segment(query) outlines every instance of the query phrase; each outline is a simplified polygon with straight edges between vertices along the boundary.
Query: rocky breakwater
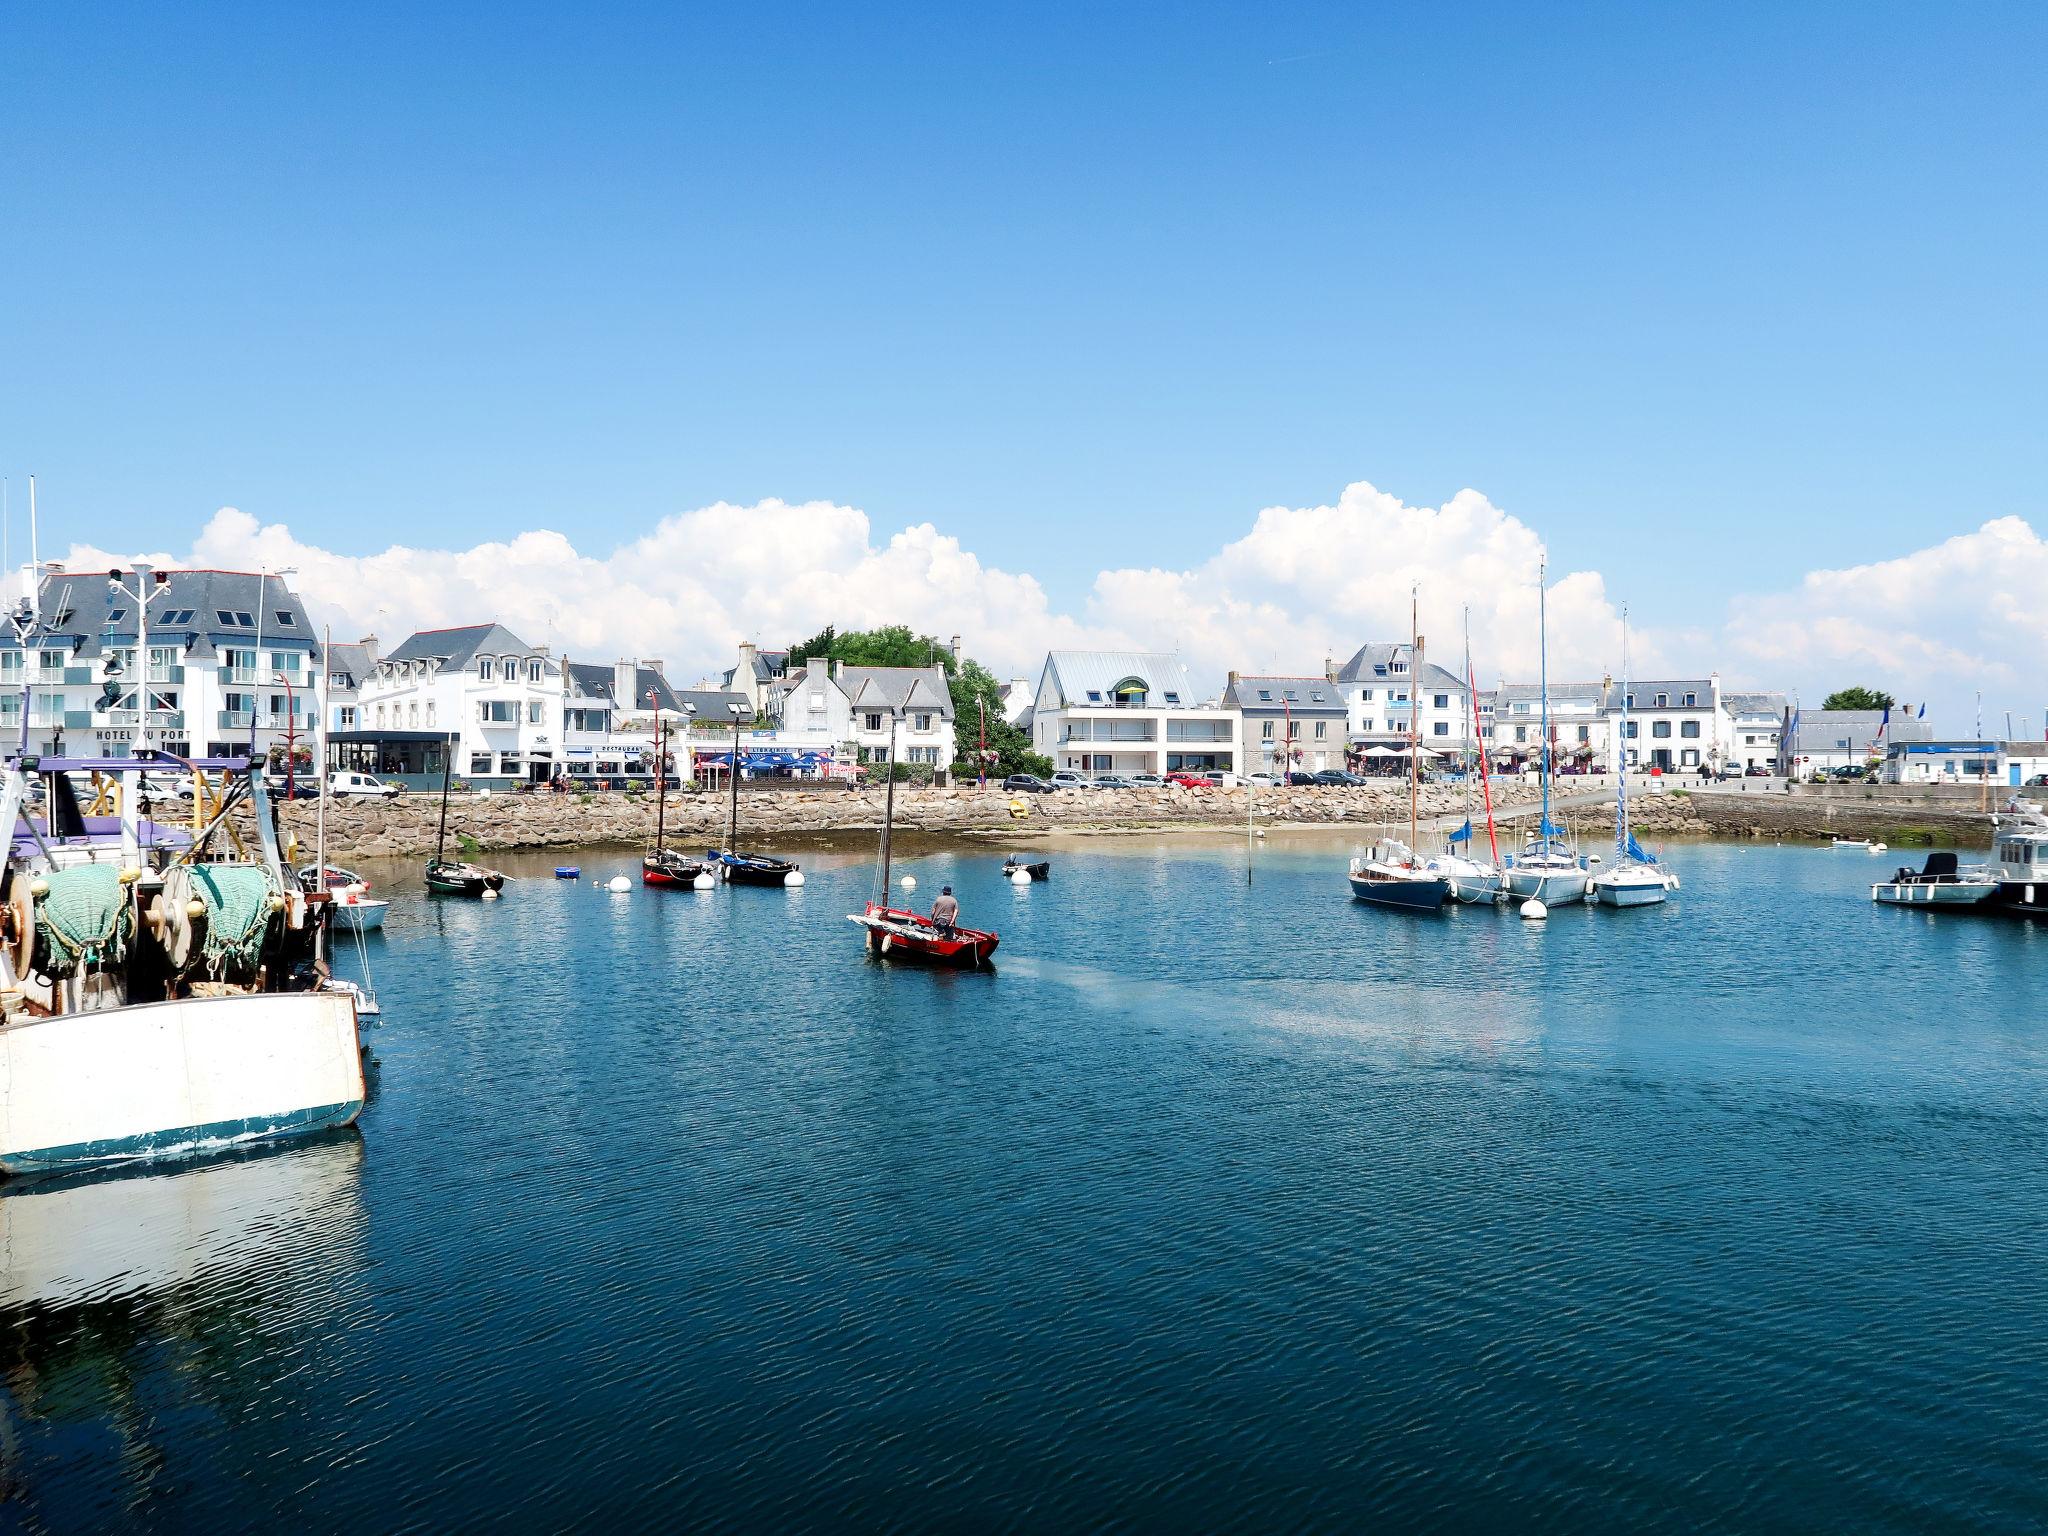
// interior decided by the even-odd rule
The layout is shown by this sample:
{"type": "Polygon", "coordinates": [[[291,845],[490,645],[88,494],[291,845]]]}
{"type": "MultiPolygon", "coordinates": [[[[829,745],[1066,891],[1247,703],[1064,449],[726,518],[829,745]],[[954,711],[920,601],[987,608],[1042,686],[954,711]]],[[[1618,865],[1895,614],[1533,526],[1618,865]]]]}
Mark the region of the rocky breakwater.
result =
{"type": "MultiPolygon", "coordinates": [[[[1223,789],[1149,788],[1063,791],[1055,794],[1015,796],[995,788],[913,788],[897,786],[895,821],[899,831],[1021,838],[1052,831],[1127,832],[1245,825],[1249,793],[1253,818],[1267,825],[1398,825],[1409,817],[1406,786],[1223,789]]],[[[603,844],[645,844],[654,837],[655,803],[642,795],[502,793],[453,796],[447,809],[450,852],[470,844],[481,849],[545,848],[603,844]]],[[[741,845],[764,850],[794,841],[826,842],[879,829],[884,813],[883,789],[742,790],[741,845]]],[[[328,845],[332,860],[431,853],[435,845],[439,797],[421,794],[386,800],[341,800],[329,806],[328,845]]],[[[688,793],[670,797],[667,808],[668,841],[686,849],[722,844],[730,803],[719,795],[688,793]]],[[[1419,810],[1424,817],[1461,815],[1464,796],[1456,789],[1425,788],[1419,810]]],[[[316,806],[296,801],[285,808],[287,825],[307,849],[313,843],[316,806]]],[[[1535,790],[1510,786],[1495,791],[1497,805],[1533,801],[1535,790]]]]}

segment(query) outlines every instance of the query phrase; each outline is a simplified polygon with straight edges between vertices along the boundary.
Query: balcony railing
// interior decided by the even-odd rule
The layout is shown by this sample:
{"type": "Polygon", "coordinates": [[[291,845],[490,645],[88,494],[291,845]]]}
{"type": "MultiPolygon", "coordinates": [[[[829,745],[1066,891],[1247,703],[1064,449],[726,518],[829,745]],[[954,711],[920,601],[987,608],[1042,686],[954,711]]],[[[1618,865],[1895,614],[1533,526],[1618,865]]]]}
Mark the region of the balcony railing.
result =
{"type": "Polygon", "coordinates": [[[1063,744],[1069,742],[1117,744],[1142,744],[1157,741],[1157,736],[1150,722],[1129,724],[1077,722],[1069,724],[1064,735],[1060,739],[1063,744]]]}

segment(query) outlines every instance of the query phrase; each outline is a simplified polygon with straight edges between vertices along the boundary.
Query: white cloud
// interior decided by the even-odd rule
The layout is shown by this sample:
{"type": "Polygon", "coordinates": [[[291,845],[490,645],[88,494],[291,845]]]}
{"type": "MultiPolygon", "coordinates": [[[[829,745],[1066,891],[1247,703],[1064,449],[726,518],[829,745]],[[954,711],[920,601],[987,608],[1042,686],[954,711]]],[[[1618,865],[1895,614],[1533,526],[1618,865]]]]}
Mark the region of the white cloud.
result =
{"type": "MultiPolygon", "coordinates": [[[[500,618],[527,639],[582,658],[659,657],[686,683],[725,668],[741,638],[787,644],[823,627],[903,622],[946,638],[952,634],[998,672],[1033,674],[1047,648],[1099,645],[1181,651],[1203,680],[1219,685],[1226,670],[1314,670],[1366,641],[1407,635],[1410,583],[1420,583],[1420,622],[1434,658],[1456,669],[1462,662],[1462,610],[1469,604],[1476,668],[1483,683],[1536,674],[1538,533],[1471,489],[1436,507],[1413,507],[1361,481],[1326,506],[1261,510],[1247,533],[1191,569],[1117,569],[1099,573],[1078,612],[1058,611],[1034,577],[993,567],[928,523],[879,540],[865,512],[831,502],[719,504],[675,515],[609,549],[592,549],[596,534],[535,530],[461,550],[394,547],[369,555],[338,554],[232,508],[215,513],[188,552],[159,563],[297,569],[294,585],[340,638],[376,631],[389,646],[416,628],[500,618]]],[[[1902,559],[1808,574],[1796,592],[1735,598],[1725,631],[1634,626],[1631,651],[1637,676],[1723,670],[1733,681],[1819,693],[1854,680],[1951,706],[1945,728],[1964,728],[1971,689],[2029,706],[2048,632],[2048,548],[2023,519],[2009,517],[1902,559]]],[[[1549,612],[1552,678],[1594,679],[1619,669],[1619,616],[1596,570],[1551,573],[1549,612]]],[[[102,551],[74,550],[69,558],[85,569],[119,562],[102,551]]]]}
{"type": "Polygon", "coordinates": [[[1733,663],[1758,674],[1804,683],[1810,704],[1834,687],[1859,682],[1909,700],[1932,700],[1945,713],[1939,729],[1961,733],[1972,728],[1973,692],[1983,689],[1989,726],[1998,722],[2004,708],[2038,711],[2048,686],[2042,663],[2048,647],[2048,547],[2024,519],[2011,515],[1988,521],[1976,530],[1895,559],[1807,574],[1794,592],[1738,597],[1731,603],[1726,642],[1733,663]]]}

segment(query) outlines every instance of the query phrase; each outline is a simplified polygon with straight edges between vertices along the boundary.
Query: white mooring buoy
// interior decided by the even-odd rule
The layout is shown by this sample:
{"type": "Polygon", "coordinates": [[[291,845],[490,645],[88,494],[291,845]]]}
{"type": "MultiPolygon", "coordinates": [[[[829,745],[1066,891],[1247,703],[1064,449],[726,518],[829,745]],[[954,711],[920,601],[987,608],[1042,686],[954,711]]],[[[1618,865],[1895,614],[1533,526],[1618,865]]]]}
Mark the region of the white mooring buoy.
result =
{"type": "Polygon", "coordinates": [[[607,890],[615,894],[621,894],[630,892],[632,888],[632,881],[626,875],[618,875],[611,878],[607,883],[607,890]]]}
{"type": "Polygon", "coordinates": [[[713,876],[707,871],[699,871],[692,883],[692,889],[699,891],[708,891],[715,888],[716,882],[713,876]]]}
{"type": "Polygon", "coordinates": [[[1548,911],[1546,904],[1539,899],[1532,897],[1522,903],[1518,913],[1523,919],[1535,921],[1547,919],[1548,911]]]}
{"type": "Polygon", "coordinates": [[[905,874],[899,881],[900,888],[906,891],[912,891],[916,889],[917,881],[914,876],[905,874]]]}
{"type": "Polygon", "coordinates": [[[800,870],[793,870],[785,877],[784,884],[786,888],[802,887],[805,883],[805,877],[800,870]]]}
{"type": "Polygon", "coordinates": [[[1013,886],[1027,887],[1033,883],[1028,871],[1020,868],[1013,871],[1008,878],[1013,886]]]}

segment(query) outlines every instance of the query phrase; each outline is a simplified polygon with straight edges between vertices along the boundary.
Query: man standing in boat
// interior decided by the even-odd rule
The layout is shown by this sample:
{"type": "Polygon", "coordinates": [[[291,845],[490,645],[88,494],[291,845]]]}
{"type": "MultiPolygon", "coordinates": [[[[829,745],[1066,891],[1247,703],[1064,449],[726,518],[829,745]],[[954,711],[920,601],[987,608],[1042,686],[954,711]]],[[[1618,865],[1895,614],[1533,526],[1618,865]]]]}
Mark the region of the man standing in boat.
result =
{"type": "Polygon", "coordinates": [[[931,912],[931,920],[942,936],[950,937],[958,918],[959,904],[952,893],[951,886],[943,886],[939,896],[934,900],[931,912]]]}

